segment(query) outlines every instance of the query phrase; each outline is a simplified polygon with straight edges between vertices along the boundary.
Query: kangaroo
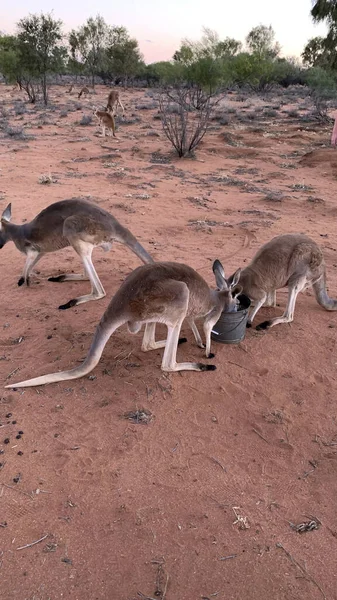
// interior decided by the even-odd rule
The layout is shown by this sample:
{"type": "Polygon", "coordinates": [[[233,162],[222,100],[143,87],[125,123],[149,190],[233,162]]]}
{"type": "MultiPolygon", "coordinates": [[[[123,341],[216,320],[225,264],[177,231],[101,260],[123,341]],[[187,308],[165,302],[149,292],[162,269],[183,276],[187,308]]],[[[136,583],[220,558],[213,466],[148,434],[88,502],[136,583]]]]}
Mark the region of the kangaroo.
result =
{"type": "Polygon", "coordinates": [[[164,348],[161,370],[174,372],[184,370],[204,371],[215,370],[215,366],[202,363],[176,362],[177,347],[179,343],[186,342],[186,338],[179,338],[182,323],[186,319],[191,327],[198,345],[206,350],[206,358],[213,358],[211,351],[211,330],[223,311],[234,311],[237,307],[237,297],[243,289],[237,285],[240,275],[239,269],[233,277],[229,287],[226,281],[221,264],[219,260],[214,268],[218,289],[211,290],[205,280],[193,269],[187,265],[171,262],[164,262],[140,266],[128,276],[110,302],[97,327],[88,355],[82,364],[70,370],[46,375],[6,386],[10,388],[28,387],[80,378],[92,371],[99,361],[107,342],[116,329],[126,323],[130,333],[137,333],[145,323],[145,329],[142,344],[142,351],[164,348]],[[167,326],[167,340],[155,341],[155,329],[157,321],[167,326]],[[204,345],[194,320],[199,318],[204,318],[203,327],[207,345],[204,345]]]}
{"type": "Polygon", "coordinates": [[[101,137],[105,137],[105,134],[106,128],[111,130],[112,132],[113,138],[114,136],[117,141],[117,137],[115,134],[115,123],[114,116],[112,113],[105,111],[99,111],[98,109],[94,109],[94,114],[97,118],[99,121],[99,123],[102,127],[102,133],[101,137]]]}
{"type": "Polygon", "coordinates": [[[98,206],[82,199],[75,198],[54,203],[43,210],[30,222],[19,225],[11,224],[11,204],[9,204],[2,214],[0,224],[0,249],[9,241],[13,241],[17,248],[27,256],[22,276],[18,281],[19,286],[24,284],[29,285],[29,277],[33,268],[44,254],[72,246],[83,262],[85,274],[65,274],[54,277],[49,277],[49,281],[58,282],[80,280],[90,280],[92,289],[91,293],[71,300],[65,304],[58,306],[63,310],[82,303],[103,298],[106,294],[92,262],[92,252],[95,247],[100,246],[106,251],[110,249],[114,241],[122,243],[129,247],[144,263],[154,263],[153,259],[146,251],[127,228],[123,227],[111,214],[98,206]]]}
{"type": "Polygon", "coordinates": [[[118,109],[118,105],[121,106],[123,112],[122,113],[124,117],[125,110],[123,105],[120,99],[120,94],[119,90],[114,89],[109,93],[108,100],[106,110],[109,112],[114,113],[114,108],[116,108],[116,113],[118,109]]]}
{"type": "MultiPolygon", "coordinates": [[[[257,330],[268,329],[278,324],[293,321],[297,294],[312,285],[318,303],[325,309],[331,311],[337,310],[337,301],[329,298],[326,288],[326,271],[322,252],[316,243],[306,235],[298,234],[284,234],[276,237],[261,247],[253,258],[249,265],[241,270],[240,281],[244,292],[255,304],[254,308],[249,315],[247,326],[250,327],[256,314],[263,305],[276,307],[276,290],[287,286],[289,294],[286,308],[283,315],[260,323],[256,328],[257,330]]],[[[226,282],[231,285],[231,276],[226,282]]]]}
{"type": "Polygon", "coordinates": [[[87,96],[86,95],[90,94],[90,91],[88,87],[86,86],[84,86],[80,91],[78,94],[78,99],[81,98],[82,94],[83,95],[87,96]]]}

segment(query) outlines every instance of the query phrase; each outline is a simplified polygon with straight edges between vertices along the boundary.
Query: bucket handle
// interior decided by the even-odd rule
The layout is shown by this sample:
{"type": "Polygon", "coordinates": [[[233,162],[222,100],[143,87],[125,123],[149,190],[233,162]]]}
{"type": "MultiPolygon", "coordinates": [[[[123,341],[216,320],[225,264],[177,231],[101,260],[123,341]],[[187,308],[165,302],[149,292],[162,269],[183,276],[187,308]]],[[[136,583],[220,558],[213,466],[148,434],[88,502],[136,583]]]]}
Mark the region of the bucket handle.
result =
{"type": "MultiPolygon", "coordinates": [[[[244,315],[241,320],[237,323],[236,324],[232,329],[228,330],[227,329],[227,333],[231,333],[232,332],[240,326],[245,319],[246,319],[247,315],[244,315]]],[[[212,333],[216,334],[217,335],[221,335],[220,333],[213,330],[212,329],[212,333]]]]}

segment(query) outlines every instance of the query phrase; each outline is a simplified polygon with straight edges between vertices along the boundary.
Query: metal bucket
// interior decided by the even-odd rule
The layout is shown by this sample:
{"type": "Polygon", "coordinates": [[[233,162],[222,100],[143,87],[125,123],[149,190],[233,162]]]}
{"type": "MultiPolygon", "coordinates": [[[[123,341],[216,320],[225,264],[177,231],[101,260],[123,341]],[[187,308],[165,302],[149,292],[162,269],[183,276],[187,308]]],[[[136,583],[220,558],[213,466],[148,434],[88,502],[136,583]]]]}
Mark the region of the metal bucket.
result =
{"type": "Polygon", "coordinates": [[[251,303],[250,299],[246,295],[242,294],[238,296],[239,304],[238,310],[235,312],[222,312],[220,318],[214,326],[211,335],[211,339],[217,342],[228,344],[238,344],[244,339],[245,335],[249,311],[251,303]]]}

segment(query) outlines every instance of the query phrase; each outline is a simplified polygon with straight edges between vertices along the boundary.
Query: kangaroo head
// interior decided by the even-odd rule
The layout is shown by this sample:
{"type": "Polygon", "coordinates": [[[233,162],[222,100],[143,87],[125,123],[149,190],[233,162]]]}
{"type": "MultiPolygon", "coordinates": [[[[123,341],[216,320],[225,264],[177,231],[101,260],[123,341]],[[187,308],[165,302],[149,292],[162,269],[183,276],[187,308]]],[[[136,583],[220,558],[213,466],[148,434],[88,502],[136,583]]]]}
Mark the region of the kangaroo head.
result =
{"type": "Polygon", "coordinates": [[[5,245],[10,238],[6,228],[6,223],[10,222],[11,218],[11,204],[9,204],[3,212],[1,216],[0,225],[0,249],[5,245]]]}
{"type": "Polygon", "coordinates": [[[224,304],[223,310],[226,312],[232,312],[236,311],[238,303],[237,297],[241,294],[243,290],[242,286],[238,285],[241,273],[241,269],[239,269],[228,279],[226,279],[224,269],[220,261],[218,259],[213,262],[213,272],[215,276],[217,288],[218,292],[220,292],[220,297],[224,304]]]}

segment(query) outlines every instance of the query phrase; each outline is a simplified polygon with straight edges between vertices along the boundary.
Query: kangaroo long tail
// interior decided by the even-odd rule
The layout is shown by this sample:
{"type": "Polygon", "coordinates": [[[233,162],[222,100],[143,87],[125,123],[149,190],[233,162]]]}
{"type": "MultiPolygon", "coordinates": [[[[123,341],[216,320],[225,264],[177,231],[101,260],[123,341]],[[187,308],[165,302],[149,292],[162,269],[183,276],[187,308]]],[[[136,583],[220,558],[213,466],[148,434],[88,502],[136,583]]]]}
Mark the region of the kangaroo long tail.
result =
{"type": "Polygon", "coordinates": [[[77,367],[69,370],[49,374],[4,386],[7,388],[19,388],[30,387],[80,378],[91,372],[98,363],[100,359],[105,346],[113,332],[126,321],[124,320],[115,321],[109,324],[103,322],[104,316],[98,325],[96,329],[92,343],[87,356],[83,363],[77,367]]]}
{"type": "Polygon", "coordinates": [[[337,300],[330,298],[327,292],[326,285],[326,274],[325,269],[322,275],[313,285],[313,288],[318,304],[326,310],[331,311],[337,311],[337,300]]]}

